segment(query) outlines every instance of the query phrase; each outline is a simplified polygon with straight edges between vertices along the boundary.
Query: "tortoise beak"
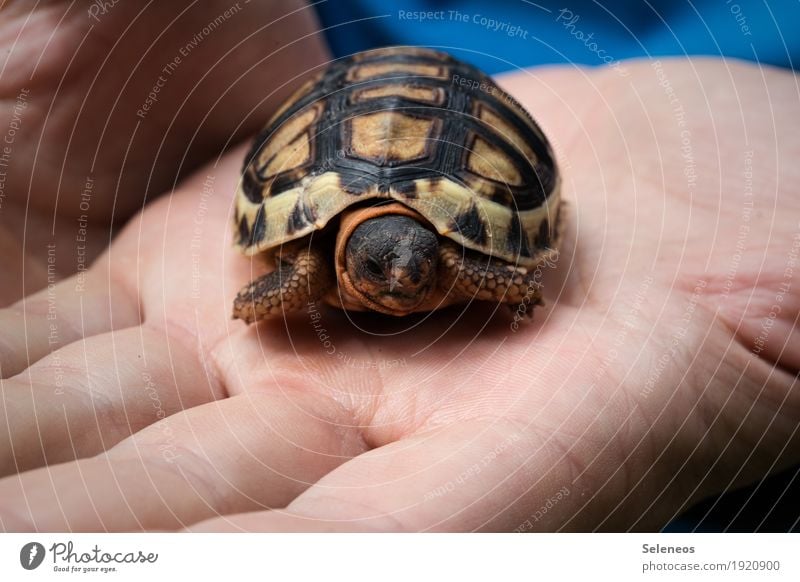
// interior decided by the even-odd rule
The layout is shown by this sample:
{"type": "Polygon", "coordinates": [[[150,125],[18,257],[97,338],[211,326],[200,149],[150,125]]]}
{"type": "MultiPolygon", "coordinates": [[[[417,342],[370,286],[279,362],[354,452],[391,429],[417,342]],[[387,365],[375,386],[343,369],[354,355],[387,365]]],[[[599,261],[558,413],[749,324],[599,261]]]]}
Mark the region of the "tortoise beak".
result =
{"type": "Polygon", "coordinates": [[[422,282],[422,272],[419,260],[409,253],[404,253],[399,256],[392,259],[388,269],[385,272],[385,277],[388,284],[388,289],[389,293],[404,292],[403,294],[414,293],[419,287],[422,282]]]}
{"type": "Polygon", "coordinates": [[[386,280],[388,284],[388,289],[389,293],[393,293],[397,290],[403,290],[406,286],[405,281],[407,281],[409,274],[409,268],[398,266],[395,260],[386,274],[386,280]]]}

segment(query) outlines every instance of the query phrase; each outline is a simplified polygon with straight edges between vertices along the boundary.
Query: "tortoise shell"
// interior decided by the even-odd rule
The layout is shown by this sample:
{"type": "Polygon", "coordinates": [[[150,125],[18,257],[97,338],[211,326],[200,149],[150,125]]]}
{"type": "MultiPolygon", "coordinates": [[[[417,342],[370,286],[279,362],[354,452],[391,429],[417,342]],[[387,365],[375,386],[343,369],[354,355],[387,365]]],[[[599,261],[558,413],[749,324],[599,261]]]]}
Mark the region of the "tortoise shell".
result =
{"type": "Polygon", "coordinates": [[[551,147],[541,129],[519,103],[502,91],[485,73],[445,53],[421,48],[393,47],[360,53],[338,61],[303,84],[273,117],[256,139],[246,159],[234,209],[237,246],[246,255],[264,252],[323,228],[346,208],[373,199],[394,200],[413,209],[431,223],[438,233],[474,250],[524,266],[534,266],[541,251],[557,238],[560,180],[551,147]]]}

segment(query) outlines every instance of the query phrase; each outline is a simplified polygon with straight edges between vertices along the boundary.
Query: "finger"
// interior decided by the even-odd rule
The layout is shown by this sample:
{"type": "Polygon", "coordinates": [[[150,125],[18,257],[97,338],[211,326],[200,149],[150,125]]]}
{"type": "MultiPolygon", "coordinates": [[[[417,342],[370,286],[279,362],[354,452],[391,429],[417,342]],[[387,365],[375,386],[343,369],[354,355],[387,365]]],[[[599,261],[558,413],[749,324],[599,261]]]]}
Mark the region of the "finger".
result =
{"type": "Polygon", "coordinates": [[[230,270],[248,271],[247,262],[224,261],[230,227],[227,214],[230,195],[236,180],[238,163],[231,155],[217,168],[189,179],[177,195],[157,201],[127,225],[103,258],[89,270],[20,303],[15,309],[0,311],[2,359],[2,371],[17,372],[50,353],[50,357],[28,377],[17,377],[4,389],[7,425],[0,424],[0,474],[83,457],[100,452],[139,429],[158,420],[152,413],[148,393],[161,400],[164,415],[220,397],[225,391],[206,376],[201,355],[211,353],[225,336],[230,322],[230,299],[222,285],[230,270]],[[69,346],[70,342],[124,326],[134,325],[147,318],[142,328],[149,330],[146,338],[124,335],[129,341],[115,348],[112,335],[69,346]],[[140,370],[145,348],[151,348],[151,370],[140,370]],[[144,373],[161,378],[152,389],[143,378],[144,373]],[[182,368],[185,361],[190,370],[171,374],[172,366],[182,368]],[[47,402],[41,396],[45,393],[58,397],[47,402]],[[82,435],[77,445],[68,433],[82,435]],[[52,351],[67,344],[67,352],[52,351]],[[35,412],[38,423],[29,422],[35,412]],[[103,396],[98,403],[91,396],[103,396]]]}
{"type": "Polygon", "coordinates": [[[56,261],[62,260],[57,247],[50,249],[47,259],[47,288],[0,312],[0,378],[11,377],[53,351],[78,339],[140,324],[147,317],[161,327],[176,327],[170,322],[179,322],[181,327],[193,325],[198,311],[204,313],[203,327],[210,333],[202,338],[212,342],[226,334],[230,323],[231,295],[237,289],[224,289],[224,281],[232,278],[238,282],[252,278],[248,262],[235,255],[232,246],[229,214],[232,194],[236,189],[241,161],[246,146],[242,145],[224,157],[217,166],[210,166],[185,181],[177,193],[154,202],[127,224],[106,254],[87,270],[58,283],[54,283],[56,261]]]}
{"type": "Polygon", "coordinates": [[[9,208],[3,208],[2,218],[6,220],[0,219],[0,252],[4,259],[3,263],[4,277],[0,285],[0,307],[5,307],[14,303],[24,296],[26,289],[40,289],[46,285],[46,267],[25,252],[25,248],[20,242],[21,237],[10,229],[8,223],[12,220],[23,228],[25,224],[23,212],[17,211],[11,204],[9,208]]]}
{"type": "MultiPolygon", "coordinates": [[[[735,324],[738,337],[751,352],[773,362],[793,376],[797,376],[800,366],[800,328],[798,324],[800,317],[800,296],[787,293],[792,278],[788,278],[775,287],[777,291],[772,295],[765,294],[765,297],[756,297],[749,301],[744,314],[739,317],[735,324]]],[[[787,273],[792,270],[787,268],[787,273]]]]}
{"type": "Polygon", "coordinates": [[[47,287],[33,296],[23,299],[11,307],[0,310],[0,378],[9,378],[55,350],[81,338],[100,334],[111,330],[134,326],[139,323],[139,307],[138,298],[108,270],[104,261],[87,271],[69,278],[59,283],[55,283],[55,273],[49,269],[54,265],[56,255],[54,249],[48,260],[47,287]]]}
{"type": "MultiPolygon", "coordinates": [[[[59,283],[54,283],[55,271],[47,271],[48,287],[40,292],[0,311],[0,378],[11,377],[51,352],[81,338],[138,325],[150,314],[156,325],[166,326],[170,320],[191,326],[199,310],[213,318],[207,328],[213,329],[216,337],[224,335],[230,316],[230,299],[221,283],[233,272],[243,280],[249,271],[247,261],[237,261],[233,267],[226,258],[231,253],[229,211],[230,201],[238,176],[242,148],[238,148],[219,165],[187,180],[173,196],[156,201],[128,224],[105,255],[87,271],[79,273],[59,283]]],[[[59,260],[58,249],[53,248],[47,259],[48,270],[59,260]]]]}
{"type": "Polygon", "coordinates": [[[0,523],[5,531],[72,531],[168,529],[184,526],[214,515],[283,506],[330,470],[364,450],[358,430],[343,428],[338,406],[309,393],[272,393],[260,392],[200,406],[171,417],[140,432],[102,456],[46,468],[0,480],[0,523]]]}
{"type": "Polygon", "coordinates": [[[108,259],[122,278],[137,290],[141,302],[144,320],[153,325],[166,328],[191,328],[207,348],[229,336],[233,298],[240,287],[252,279],[251,264],[233,248],[231,208],[245,146],[241,146],[221,158],[218,165],[209,165],[183,182],[178,191],[153,202],[128,224],[109,250],[108,259]]]}
{"type": "Polygon", "coordinates": [[[224,396],[224,390],[209,367],[203,364],[190,337],[168,336],[162,331],[138,327],[93,337],[70,345],[49,355],[18,376],[0,382],[2,397],[0,404],[0,476],[41,466],[93,455],[109,448],[136,431],[176,412],[224,396]]]}
{"type": "Polygon", "coordinates": [[[331,473],[282,510],[220,517],[202,522],[189,529],[196,531],[244,530],[249,531],[340,531],[503,530],[514,529],[527,518],[526,507],[536,506],[537,500],[564,486],[568,464],[554,462],[557,458],[550,447],[542,447],[533,434],[510,423],[498,421],[469,421],[424,435],[419,435],[372,450],[350,461],[331,473]]]}

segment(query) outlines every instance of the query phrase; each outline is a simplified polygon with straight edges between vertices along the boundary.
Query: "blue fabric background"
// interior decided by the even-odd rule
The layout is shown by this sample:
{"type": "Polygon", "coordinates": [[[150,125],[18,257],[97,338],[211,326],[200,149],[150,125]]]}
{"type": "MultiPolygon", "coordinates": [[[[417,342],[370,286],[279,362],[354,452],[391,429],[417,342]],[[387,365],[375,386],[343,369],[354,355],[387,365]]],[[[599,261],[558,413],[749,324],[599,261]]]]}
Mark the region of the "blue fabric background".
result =
{"type": "MultiPolygon", "coordinates": [[[[795,69],[800,62],[800,0],[707,0],[650,0],[594,2],[590,0],[483,0],[327,0],[316,6],[335,57],[375,47],[400,44],[431,46],[444,49],[492,74],[525,66],[571,63],[593,66],[633,57],[675,55],[705,55],[735,57],[795,69]],[[438,11],[437,20],[419,20],[406,13],[438,11]],[[455,17],[456,10],[466,21],[455,17]]],[[[745,489],[707,500],[670,524],[665,531],[798,531],[800,515],[796,500],[800,497],[800,466],[745,489]]]]}
{"type": "Polygon", "coordinates": [[[800,3],[796,0],[757,1],[753,0],[644,0],[595,2],[591,0],[482,0],[329,0],[316,5],[334,52],[337,57],[374,47],[398,44],[423,45],[443,48],[491,73],[522,67],[550,63],[604,64],[600,56],[617,60],[633,57],[694,54],[736,57],[796,69],[800,60],[800,3]],[[438,11],[443,19],[422,21],[408,18],[406,14],[420,11],[438,11]],[[481,21],[485,18],[501,23],[500,28],[493,30],[481,21]],[[457,11],[466,17],[466,22],[453,18],[450,11],[457,11]],[[510,28],[515,26],[518,31],[509,37],[510,28]],[[588,47],[592,42],[597,43],[594,51],[588,47]]]}

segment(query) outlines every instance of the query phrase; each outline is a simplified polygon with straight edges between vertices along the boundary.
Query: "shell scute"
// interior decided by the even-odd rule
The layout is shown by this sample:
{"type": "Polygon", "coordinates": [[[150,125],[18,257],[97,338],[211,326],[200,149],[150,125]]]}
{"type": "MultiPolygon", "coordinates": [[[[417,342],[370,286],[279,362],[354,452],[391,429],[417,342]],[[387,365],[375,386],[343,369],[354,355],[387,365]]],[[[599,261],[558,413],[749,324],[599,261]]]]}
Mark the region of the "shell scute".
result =
{"type": "Polygon", "coordinates": [[[238,246],[246,255],[265,251],[324,227],[347,207],[375,198],[394,199],[418,212],[442,234],[472,249],[513,262],[532,265],[538,249],[546,248],[556,238],[557,216],[560,205],[560,180],[551,146],[530,114],[481,71],[442,52],[414,47],[391,47],[357,54],[337,62],[304,83],[278,111],[256,139],[245,162],[235,207],[238,246]]]}

